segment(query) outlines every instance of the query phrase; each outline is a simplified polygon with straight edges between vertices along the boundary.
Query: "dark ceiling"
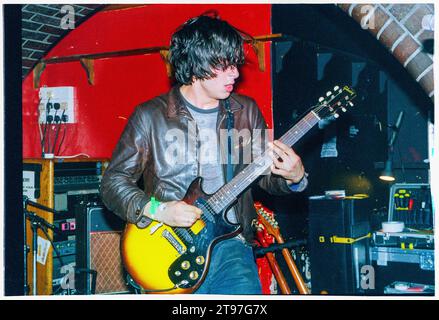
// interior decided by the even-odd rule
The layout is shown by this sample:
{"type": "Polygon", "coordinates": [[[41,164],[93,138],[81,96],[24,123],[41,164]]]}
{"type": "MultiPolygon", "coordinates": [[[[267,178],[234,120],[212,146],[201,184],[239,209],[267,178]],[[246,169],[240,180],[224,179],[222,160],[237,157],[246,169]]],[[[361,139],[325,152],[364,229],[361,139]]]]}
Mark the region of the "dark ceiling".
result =
{"type": "Polygon", "coordinates": [[[63,7],[67,4],[27,4],[22,6],[22,46],[22,80],[29,73],[37,62],[62,38],[72,29],[63,29],[62,26],[63,17],[69,14],[74,14],[74,26],[76,27],[96,12],[103,8],[105,5],[95,4],[74,4],[69,7],[63,7]]]}

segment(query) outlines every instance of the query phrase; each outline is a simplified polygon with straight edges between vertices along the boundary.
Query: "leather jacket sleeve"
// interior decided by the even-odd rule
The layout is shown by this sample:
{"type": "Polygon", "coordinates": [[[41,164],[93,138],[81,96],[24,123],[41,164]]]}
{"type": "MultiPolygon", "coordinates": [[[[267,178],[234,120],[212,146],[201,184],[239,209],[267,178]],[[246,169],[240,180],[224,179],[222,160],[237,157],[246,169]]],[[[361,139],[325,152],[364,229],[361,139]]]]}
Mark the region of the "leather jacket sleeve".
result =
{"type": "Polygon", "coordinates": [[[110,210],[126,221],[133,223],[138,222],[142,216],[141,213],[144,206],[146,205],[150,198],[138,187],[137,182],[145,169],[148,158],[148,134],[147,130],[148,124],[142,117],[141,108],[143,106],[138,106],[129,119],[127,124],[117,144],[108,167],[105,171],[101,184],[100,194],[103,202],[107,207],[110,210]]]}
{"type": "MultiPolygon", "coordinates": [[[[305,189],[306,185],[298,190],[291,189],[288,185],[286,181],[283,177],[274,175],[270,172],[270,173],[265,175],[258,181],[258,185],[263,189],[270,194],[275,195],[283,195],[302,191],[305,189]]],[[[267,126],[265,121],[259,109],[256,105],[256,109],[254,113],[254,128],[258,129],[262,129],[262,136],[268,134],[267,126]]],[[[265,141],[264,136],[261,143],[257,141],[253,141],[253,147],[254,154],[260,154],[260,148],[267,148],[263,142],[265,141]]]]}

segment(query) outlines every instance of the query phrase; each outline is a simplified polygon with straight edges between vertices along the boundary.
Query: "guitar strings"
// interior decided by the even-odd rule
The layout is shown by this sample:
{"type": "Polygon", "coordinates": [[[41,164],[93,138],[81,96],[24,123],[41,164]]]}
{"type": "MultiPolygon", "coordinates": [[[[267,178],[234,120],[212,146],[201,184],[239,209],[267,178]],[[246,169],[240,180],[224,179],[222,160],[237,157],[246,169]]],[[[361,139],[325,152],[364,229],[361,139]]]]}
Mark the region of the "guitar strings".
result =
{"type": "MultiPolygon", "coordinates": [[[[232,183],[235,191],[240,191],[238,194],[256,178],[264,172],[268,168],[263,168],[263,170],[254,170],[254,167],[264,161],[265,164],[267,151],[265,151],[263,155],[259,157],[236,176],[229,183],[224,186],[207,201],[212,208],[217,212],[222,211],[227,204],[228,206],[234,198],[231,194],[230,196],[232,183]],[[225,198],[227,201],[226,205],[220,206],[218,206],[219,201],[225,198]],[[242,179],[248,170],[250,170],[250,174],[246,179],[242,179]],[[245,182],[248,179],[250,183],[245,182]],[[235,180],[235,184],[231,182],[235,180]],[[215,202],[211,204],[211,200],[215,202]]],[[[304,117],[296,126],[292,128],[283,136],[279,139],[288,145],[292,145],[306,133],[310,129],[306,130],[301,128],[302,122],[306,123],[311,129],[320,119],[316,113],[319,113],[322,109],[327,108],[331,109],[335,104],[331,106],[330,105],[343,91],[331,97],[328,102],[322,104],[315,108],[304,117]],[[311,125],[307,120],[307,118],[312,116],[313,123],[311,125]],[[296,135],[301,132],[300,136],[296,135]]],[[[258,169],[259,165],[255,168],[258,169]]]]}
{"type": "MultiPolygon", "coordinates": [[[[263,154],[256,159],[253,163],[248,166],[218,192],[210,198],[215,202],[210,204],[214,207],[215,211],[221,211],[222,208],[218,207],[218,201],[226,199],[229,203],[233,198],[233,192],[238,192],[238,194],[269,167],[263,165],[267,163],[267,160],[272,160],[268,155],[269,150],[265,150],[263,154]],[[246,173],[248,177],[245,177],[246,173]]],[[[307,132],[306,128],[299,123],[280,139],[291,145],[295,143],[297,140],[307,132]],[[296,135],[300,133],[300,137],[296,135]]],[[[311,113],[306,116],[302,120],[310,129],[318,122],[315,120],[316,116],[311,113]],[[309,123],[310,120],[314,120],[314,124],[309,123]]]]}
{"type": "MultiPolygon", "coordinates": [[[[251,164],[238,174],[229,184],[225,185],[223,189],[216,193],[211,200],[215,202],[213,205],[217,211],[221,211],[222,208],[217,207],[219,200],[224,200],[225,197],[229,201],[233,199],[233,191],[231,197],[232,186],[233,184],[234,191],[239,193],[246,187],[256,178],[264,172],[268,167],[263,165],[267,163],[267,160],[272,160],[268,155],[268,150],[267,150],[251,164]],[[227,194],[223,195],[224,191],[227,194]]],[[[302,133],[302,134],[306,132],[299,127],[296,127],[294,131],[302,133]]],[[[284,140],[290,140],[287,134],[286,139],[284,140]]]]}

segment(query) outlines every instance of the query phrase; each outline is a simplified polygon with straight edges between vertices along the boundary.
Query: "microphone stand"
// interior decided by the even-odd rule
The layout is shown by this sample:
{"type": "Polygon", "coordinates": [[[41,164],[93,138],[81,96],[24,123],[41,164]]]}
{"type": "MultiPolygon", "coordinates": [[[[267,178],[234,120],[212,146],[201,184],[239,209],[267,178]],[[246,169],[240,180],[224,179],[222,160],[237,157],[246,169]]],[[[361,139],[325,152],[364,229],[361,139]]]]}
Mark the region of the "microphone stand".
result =
{"type": "Polygon", "coordinates": [[[26,220],[26,216],[27,212],[28,212],[26,208],[27,206],[27,202],[28,198],[24,195],[23,205],[24,215],[23,224],[24,244],[24,263],[23,268],[24,268],[23,272],[24,278],[24,295],[28,295],[29,293],[28,276],[27,271],[28,265],[27,261],[28,255],[30,248],[27,244],[27,239],[26,220]]]}
{"type": "Polygon", "coordinates": [[[388,148],[393,150],[393,147],[397,138],[399,132],[404,118],[404,111],[400,111],[400,112],[397,119],[395,124],[393,125],[388,125],[388,127],[392,130],[392,134],[388,142],[388,148]]]}

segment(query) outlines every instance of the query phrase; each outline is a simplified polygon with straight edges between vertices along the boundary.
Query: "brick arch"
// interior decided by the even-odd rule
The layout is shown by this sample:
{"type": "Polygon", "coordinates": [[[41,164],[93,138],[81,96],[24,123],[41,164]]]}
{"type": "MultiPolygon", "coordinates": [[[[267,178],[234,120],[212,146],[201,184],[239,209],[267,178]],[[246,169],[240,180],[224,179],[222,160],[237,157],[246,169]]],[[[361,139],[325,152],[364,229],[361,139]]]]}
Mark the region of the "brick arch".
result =
{"type": "Polygon", "coordinates": [[[344,11],[357,22],[359,23],[362,28],[368,31],[389,50],[389,51],[404,67],[409,73],[420,85],[431,99],[434,100],[433,55],[423,50],[425,41],[431,41],[434,37],[434,31],[430,30],[422,26],[422,20],[434,15],[434,11],[433,4],[339,4],[338,7],[344,11]]]}
{"type": "MultiPolygon", "coordinates": [[[[26,77],[39,61],[46,54],[65,36],[72,30],[68,29],[63,29],[61,25],[62,18],[66,15],[66,11],[61,10],[66,4],[25,4],[21,6],[21,35],[22,43],[21,47],[22,51],[22,80],[26,77]]],[[[77,27],[99,10],[105,5],[91,4],[69,5],[69,10],[73,8],[73,12],[69,11],[69,13],[74,13],[75,27],[77,27]]]]}

